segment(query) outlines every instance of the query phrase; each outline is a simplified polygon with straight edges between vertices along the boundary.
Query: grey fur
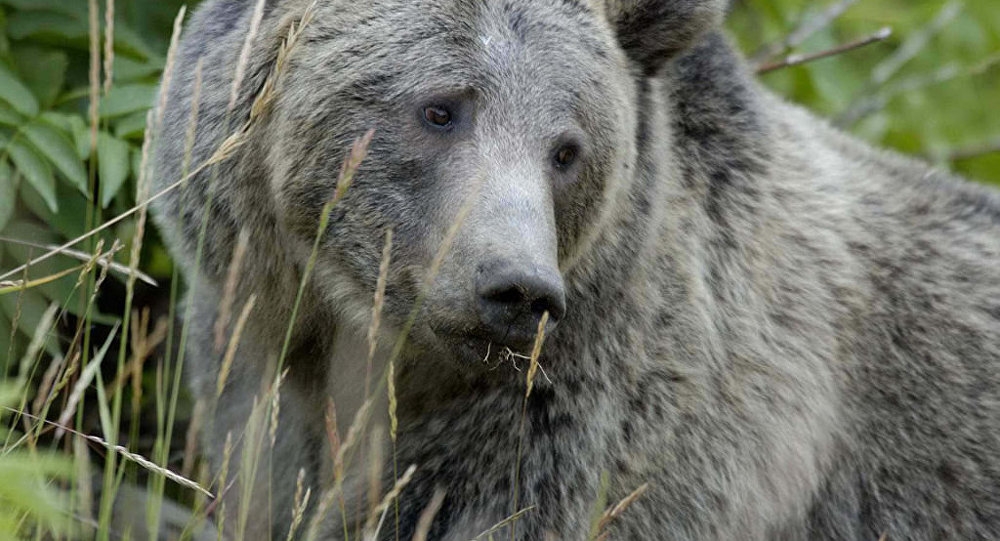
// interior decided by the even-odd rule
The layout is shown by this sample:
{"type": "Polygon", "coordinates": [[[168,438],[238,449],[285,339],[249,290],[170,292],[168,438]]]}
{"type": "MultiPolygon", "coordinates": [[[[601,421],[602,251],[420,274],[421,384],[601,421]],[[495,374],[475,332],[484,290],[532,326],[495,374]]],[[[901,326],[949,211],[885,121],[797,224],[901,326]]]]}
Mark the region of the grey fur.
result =
{"type": "MultiPolygon", "coordinates": [[[[560,267],[569,311],[548,336],[541,362],[552,382],[539,376],[525,412],[517,506],[534,506],[517,524],[517,539],[585,539],[606,472],[608,502],[618,501],[645,482],[652,488],[611,525],[612,539],[876,540],[995,539],[1000,529],[1000,204],[995,193],[896,155],[871,149],[762,89],[715,28],[727,3],[721,0],[378,0],[363,2],[325,0],[293,56],[274,106],[236,156],[164,199],[155,214],[192,287],[186,304],[193,331],[187,354],[195,395],[212,400],[220,361],[210,338],[227,266],[241,230],[251,239],[236,306],[253,293],[260,296],[206,442],[217,469],[226,432],[240,434],[262,380],[269,382],[323,205],[330,198],[348,145],[369,128],[377,130],[372,149],[347,197],[336,207],[294,333],[271,477],[259,475],[250,536],[285,538],[296,472],[304,467],[313,486],[329,486],[330,466],[322,412],[328,396],[336,399],[342,435],[361,402],[368,321],[386,227],[395,232],[382,347],[402,328],[444,234],[469,196],[475,201],[428,296],[397,371],[400,425],[397,464],[419,466],[400,500],[400,538],[407,539],[436,487],[448,490],[431,538],[468,539],[510,514],[526,376],[507,365],[493,368],[478,362],[488,344],[475,338],[473,276],[493,256],[560,267]],[[419,122],[420,106],[444,101],[459,111],[453,131],[434,134],[419,122]],[[581,144],[581,161],[567,170],[552,169],[549,152],[565,136],[581,144]],[[201,261],[194,258],[205,204],[212,197],[201,261]]],[[[188,26],[155,157],[160,188],[181,177],[195,63],[202,59],[205,79],[192,164],[204,162],[231,129],[244,121],[287,27],[303,10],[302,0],[271,1],[235,111],[226,119],[229,88],[254,1],[208,0],[188,26]]],[[[337,539],[339,512],[329,522],[328,538],[337,539]]],[[[381,538],[395,539],[392,512],[381,538]]],[[[386,423],[382,403],[375,423],[386,423]]]]}

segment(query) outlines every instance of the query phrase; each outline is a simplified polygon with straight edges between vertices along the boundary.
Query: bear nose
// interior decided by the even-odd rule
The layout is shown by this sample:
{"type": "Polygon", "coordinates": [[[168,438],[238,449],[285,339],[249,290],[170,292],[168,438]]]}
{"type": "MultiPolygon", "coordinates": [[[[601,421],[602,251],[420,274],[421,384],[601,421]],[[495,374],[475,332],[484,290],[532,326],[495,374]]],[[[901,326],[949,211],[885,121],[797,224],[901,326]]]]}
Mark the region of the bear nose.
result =
{"type": "Polygon", "coordinates": [[[477,281],[478,311],[483,326],[490,339],[499,344],[519,346],[528,346],[535,340],[540,320],[545,312],[549,313],[548,331],[564,316],[566,309],[565,292],[561,275],[554,269],[499,264],[480,271],[477,281]]]}

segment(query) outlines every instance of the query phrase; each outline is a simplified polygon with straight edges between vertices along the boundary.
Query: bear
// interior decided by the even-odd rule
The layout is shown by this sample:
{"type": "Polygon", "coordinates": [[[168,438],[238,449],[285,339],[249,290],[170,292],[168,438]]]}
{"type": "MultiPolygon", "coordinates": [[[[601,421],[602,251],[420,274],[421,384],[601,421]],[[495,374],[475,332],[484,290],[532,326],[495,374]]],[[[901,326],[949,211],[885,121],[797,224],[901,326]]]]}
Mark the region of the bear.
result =
{"type": "Polygon", "coordinates": [[[184,360],[192,394],[209,405],[202,441],[219,485],[230,539],[284,538],[303,520],[316,538],[433,539],[813,540],[995,539],[1000,529],[1000,200],[995,192],[914,160],[868,146],[765,90],[722,32],[726,0],[206,0],[185,29],[155,142],[156,221],[186,277],[184,360]],[[230,133],[242,135],[220,158],[230,133]],[[215,335],[220,321],[232,350],[215,335]]]}

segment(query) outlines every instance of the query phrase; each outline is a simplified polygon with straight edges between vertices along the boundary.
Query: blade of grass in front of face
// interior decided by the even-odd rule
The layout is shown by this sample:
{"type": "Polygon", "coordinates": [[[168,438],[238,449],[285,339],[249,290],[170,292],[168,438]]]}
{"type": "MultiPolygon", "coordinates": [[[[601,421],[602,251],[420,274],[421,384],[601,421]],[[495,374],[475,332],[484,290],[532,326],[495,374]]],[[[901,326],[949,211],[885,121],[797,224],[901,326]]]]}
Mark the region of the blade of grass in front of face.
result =
{"type": "MultiPolygon", "coordinates": [[[[373,303],[372,316],[367,335],[368,345],[364,386],[364,399],[368,400],[370,396],[375,356],[378,343],[378,336],[384,304],[385,293],[387,284],[392,245],[392,231],[390,227],[386,232],[373,303]]],[[[362,447],[361,452],[362,456],[366,456],[369,463],[369,468],[376,466],[382,468],[381,457],[370,457],[362,447]]],[[[395,445],[393,445],[393,476],[394,482],[399,480],[395,457],[395,445]]],[[[390,419],[394,418],[394,410],[393,405],[394,397],[390,395],[390,419]]],[[[398,501],[395,505],[395,516],[398,516],[398,501]]],[[[360,531],[360,512],[357,527],[360,531]]],[[[374,446],[371,451],[376,453],[374,446]]]]}
{"type": "MultiPolygon", "coordinates": [[[[388,377],[400,356],[408,336],[421,310],[427,293],[434,281],[459,231],[478,196],[481,183],[477,183],[475,188],[457,213],[437,252],[433,261],[425,276],[421,289],[407,319],[398,335],[391,353],[373,394],[376,396],[385,390],[388,383],[388,377]]],[[[354,455],[353,437],[359,432],[363,431],[370,419],[372,400],[368,399],[356,414],[344,444],[340,449],[335,460],[335,471],[343,472],[350,464],[354,455]]],[[[343,509],[343,494],[341,490],[342,474],[335,476],[335,485],[324,494],[311,522],[307,540],[312,541],[316,539],[321,529],[321,519],[335,498],[340,497],[344,538],[349,538],[345,513],[343,509]]]]}
{"type": "Polygon", "coordinates": [[[220,493],[221,497],[217,517],[217,528],[219,539],[224,539],[225,526],[227,507],[227,498],[224,497],[226,492],[228,492],[230,484],[235,483],[235,479],[231,481],[229,479],[229,472],[233,450],[233,436],[232,432],[228,432],[223,449],[223,460],[219,475],[220,483],[220,493]]]}
{"type": "Polygon", "coordinates": [[[297,481],[293,510],[293,518],[286,541],[293,541],[298,530],[304,518],[305,511],[308,507],[312,492],[312,487],[305,488],[304,483],[305,469],[300,469],[297,481]]]}
{"type": "Polygon", "coordinates": [[[510,515],[473,538],[472,541],[478,541],[485,538],[491,541],[495,539],[494,534],[499,532],[508,525],[518,520],[522,517],[536,508],[535,506],[530,506],[510,515]]]}
{"type": "MultiPolygon", "coordinates": [[[[325,204],[322,210],[314,242],[302,276],[291,312],[280,355],[278,359],[277,369],[281,371],[288,354],[302,301],[318,259],[320,245],[327,232],[332,212],[336,206],[346,194],[360,165],[365,158],[369,147],[374,136],[374,130],[370,130],[362,137],[356,141],[345,161],[333,195],[329,201],[325,204]]],[[[349,538],[349,533],[346,518],[346,511],[342,508],[345,540],[349,538]]]]}
{"type": "MultiPolygon", "coordinates": [[[[224,134],[228,131],[229,127],[250,58],[251,46],[260,27],[260,21],[263,16],[265,0],[257,0],[249,31],[236,66],[230,103],[226,115],[224,134]]],[[[225,156],[242,145],[260,115],[266,113],[266,108],[258,107],[258,103],[271,98],[265,94],[273,92],[275,81],[281,74],[281,66],[277,65],[265,80],[265,90],[255,97],[250,117],[239,131],[224,141],[218,152],[225,156]]],[[[224,157],[217,159],[212,158],[209,162],[214,162],[208,186],[196,251],[195,266],[200,264],[212,206],[218,173],[217,163],[224,157]]],[[[256,474],[258,456],[248,457],[246,454],[249,449],[254,455],[259,454],[259,450],[256,446],[246,447],[249,442],[245,442],[243,452],[243,463],[252,463],[252,475],[248,477],[245,471],[241,472],[244,481],[243,488],[253,487],[256,474]]],[[[183,365],[190,318],[190,313],[185,316],[181,331],[177,367],[178,375],[183,365]]],[[[294,24],[288,38],[279,51],[278,64],[289,54],[295,43],[293,34],[296,30],[294,24]]],[[[249,500],[245,496],[241,501],[240,518],[237,529],[245,528],[249,500]]],[[[306,9],[300,24],[305,25],[311,15],[314,4],[306,9]]],[[[169,435],[172,422],[174,407],[168,416],[167,430],[169,435]]],[[[193,295],[198,285],[196,279],[190,286],[189,295],[193,295]]],[[[275,373],[281,372],[280,363],[275,373]]],[[[266,401],[264,408],[270,407],[266,401]]]]}
{"type": "MultiPolygon", "coordinates": [[[[383,449],[382,445],[385,435],[383,430],[377,424],[369,432],[368,445],[364,459],[366,463],[361,466],[367,466],[368,480],[368,491],[367,495],[368,511],[368,517],[363,534],[369,535],[376,522],[382,487],[383,459],[383,449]]],[[[398,483],[398,479],[394,479],[394,483],[398,483]]],[[[355,532],[360,536],[362,532],[355,532]]],[[[362,520],[359,515],[358,521],[362,520]]]]}
{"type": "Polygon", "coordinates": [[[330,408],[326,419],[328,436],[331,441],[331,447],[334,483],[330,489],[326,490],[312,518],[306,539],[312,541],[316,539],[322,529],[322,524],[327,512],[336,499],[340,506],[341,518],[344,540],[350,539],[348,519],[345,506],[345,499],[342,489],[346,470],[345,466],[348,453],[352,452],[367,423],[369,413],[373,405],[373,399],[366,400],[356,413],[345,438],[341,444],[336,427],[335,408],[332,400],[328,402],[330,408]]]}
{"type": "Polygon", "coordinates": [[[414,535],[412,541],[427,541],[434,519],[442,507],[446,496],[446,492],[440,489],[436,489],[434,495],[431,500],[422,512],[417,522],[414,535]]]}
{"type": "Polygon", "coordinates": [[[396,481],[392,488],[370,512],[370,516],[364,532],[364,539],[367,541],[373,541],[378,538],[380,531],[392,502],[397,501],[402,492],[411,481],[417,469],[416,465],[412,465],[407,468],[402,477],[396,481]],[[378,522],[374,523],[377,516],[378,522]]]}
{"type": "MultiPolygon", "coordinates": [[[[242,447],[240,453],[240,462],[238,475],[242,482],[239,486],[240,492],[239,507],[237,511],[237,521],[234,539],[245,539],[251,511],[251,505],[255,500],[254,496],[257,488],[255,481],[258,475],[261,455],[267,431],[265,427],[269,418],[269,406],[271,401],[266,398],[262,401],[255,400],[246,428],[242,447]]],[[[260,526],[270,528],[270,523],[260,526]]],[[[275,388],[271,392],[277,392],[277,382],[275,388]]]]}
{"type": "MultiPolygon", "coordinates": [[[[524,398],[518,433],[518,444],[514,467],[512,501],[512,513],[516,513],[518,509],[520,472],[520,465],[522,457],[528,403],[534,385],[534,381],[538,371],[539,364],[538,362],[545,336],[545,329],[550,314],[546,311],[541,318],[537,329],[536,336],[530,359],[530,364],[526,379],[526,390],[524,398]]],[[[510,527],[512,541],[515,539],[517,522],[513,520],[510,527]]]]}
{"type": "Polygon", "coordinates": [[[365,158],[375,131],[371,130],[355,142],[345,162],[332,197],[324,206],[322,210],[314,242],[302,276],[294,302],[283,342],[281,353],[278,359],[278,371],[282,370],[289,351],[299,310],[306,290],[317,262],[320,245],[328,229],[332,212],[336,206],[346,194],[361,163],[365,158]]]}

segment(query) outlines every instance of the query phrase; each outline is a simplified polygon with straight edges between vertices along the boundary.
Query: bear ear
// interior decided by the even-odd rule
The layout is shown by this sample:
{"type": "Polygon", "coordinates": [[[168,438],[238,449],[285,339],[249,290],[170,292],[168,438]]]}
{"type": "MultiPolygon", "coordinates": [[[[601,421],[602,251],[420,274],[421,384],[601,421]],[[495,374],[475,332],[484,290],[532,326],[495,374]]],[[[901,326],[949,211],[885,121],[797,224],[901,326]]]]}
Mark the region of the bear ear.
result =
{"type": "Polygon", "coordinates": [[[607,16],[615,29],[620,43],[630,58],[640,66],[646,76],[655,73],[668,60],[692,45],[695,40],[721,24],[730,0],[605,0],[607,16]]]}

